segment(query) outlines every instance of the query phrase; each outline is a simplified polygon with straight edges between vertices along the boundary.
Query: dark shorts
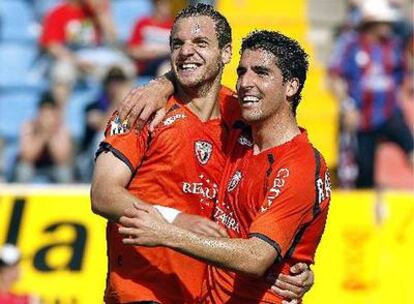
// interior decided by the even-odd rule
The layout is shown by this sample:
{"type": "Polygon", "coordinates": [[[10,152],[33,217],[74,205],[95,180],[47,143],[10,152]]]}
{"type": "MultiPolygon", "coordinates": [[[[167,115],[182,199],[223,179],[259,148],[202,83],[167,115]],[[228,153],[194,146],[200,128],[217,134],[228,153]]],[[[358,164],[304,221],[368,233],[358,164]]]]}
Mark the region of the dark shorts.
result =
{"type": "Polygon", "coordinates": [[[357,182],[357,188],[372,188],[374,185],[374,170],[375,154],[379,139],[385,139],[395,143],[408,155],[413,151],[414,145],[413,136],[401,112],[397,110],[384,125],[375,130],[363,132],[358,132],[357,137],[357,159],[359,172],[357,182]]]}

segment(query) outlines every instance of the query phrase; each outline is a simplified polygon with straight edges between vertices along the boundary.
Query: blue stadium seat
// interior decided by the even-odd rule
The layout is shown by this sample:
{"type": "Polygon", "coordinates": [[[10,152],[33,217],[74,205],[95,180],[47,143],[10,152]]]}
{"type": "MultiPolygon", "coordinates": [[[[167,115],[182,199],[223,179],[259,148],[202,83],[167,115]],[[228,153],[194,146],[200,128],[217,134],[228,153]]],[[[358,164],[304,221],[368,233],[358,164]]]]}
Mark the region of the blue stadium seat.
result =
{"type": "Polygon", "coordinates": [[[15,140],[13,139],[18,139],[21,127],[24,122],[35,116],[38,101],[39,99],[39,94],[37,91],[29,90],[8,90],[10,91],[0,92],[0,136],[6,139],[15,140]]]}
{"type": "Polygon", "coordinates": [[[135,22],[142,17],[151,14],[152,10],[152,2],[149,0],[113,0],[111,6],[112,4],[112,9],[114,21],[117,27],[118,34],[121,41],[127,41],[133,29],[135,22]]]}
{"type": "Polygon", "coordinates": [[[37,68],[35,63],[38,52],[34,46],[18,43],[11,42],[9,43],[0,43],[0,88],[11,88],[15,89],[20,88],[38,88],[44,85],[44,79],[37,68]]]}
{"type": "Polygon", "coordinates": [[[38,25],[36,22],[33,8],[30,3],[24,0],[0,0],[0,41],[15,41],[24,42],[36,40],[38,33],[38,25]]]}
{"type": "Polygon", "coordinates": [[[7,139],[6,141],[5,139],[5,144],[4,149],[2,153],[2,157],[0,160],[3,163],[4,173],[6,180],[7,181],[11,181],[17,158],[19,150],[19,140],[17,139],[7,139]]]}
{"type": "Polygon", "coordinates": [[[66,124],[69,128],[71,134],[73,138],[77,141],[79,141],[83,135],[85,124],[84,108],[90,103],[93,102],[97,99],[98,88],[91,88],[89,89],[78,89],[73,92],[71,97],[67,104],[65,111],[65,120],[66,124]]]}
{"type": "Polygon", "coordinates": [[[34,10],[36,17],[41,21],[45,14],[62,2],[62,0],[30,0],[33,2],[34,10]]]}
{"type": "Polygon", "coordinates": [[[140,76],[136,78],[135,83],[136,86],[142,86],[147,84],[153,79],[155,78],[148,76],[140,76]]]}

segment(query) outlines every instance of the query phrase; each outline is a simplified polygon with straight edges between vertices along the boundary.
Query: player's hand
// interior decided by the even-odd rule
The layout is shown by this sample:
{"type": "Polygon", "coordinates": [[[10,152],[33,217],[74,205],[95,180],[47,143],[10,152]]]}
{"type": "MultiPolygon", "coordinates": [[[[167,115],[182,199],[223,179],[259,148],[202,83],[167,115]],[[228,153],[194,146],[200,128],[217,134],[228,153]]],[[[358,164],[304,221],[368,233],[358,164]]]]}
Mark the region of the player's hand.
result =
{"type": "Polygon", "coordinates": [[[138,245],[150,247],[163,245],[165,241],[171,237],[171,226],[154,207],[148,206],[134,205],[134,208],[129,208],[125,210],[124,215],[120,218],[119,223],[123,226],[118,229],[120,234],[124,236],[122,242],[127,245],[138,245]]]}
{"type": "Polygon", "coordinates": [[[226,230],[221,226],[211,220],[201,216],[193,215],[182,213],[180,213],[173,222],[173,224],[181,228],[185,229],[194,233],[206,236],[215,237],[228,237],[226,230]]]}
{"type": "MultiPolygon", "coordinates": [[[[159,80],[154,80],[144,86],[136,88],[130,91],[130,92],[124,99],[119,109],[119,114],[122,122],[123,120],[128,119],[130,126],[135,125],[138,130],[142,129],[145,124],[151,115],[158,110],[162,109],[167,102],[169,96],[166,93],[162,84],[157,81],[159,80]]],[[[164,115],[160,112],[155,115],[156,120],[152,120],[150,131],[161,121],[164,115]]]]}
{"type": "Polygon", "coordinates": [[[285,304],[291,303],[292,304],[299,302],[296,300],[301,300],[305,293],[310,290],[313,285],[314,281],[314,276],[313,271],[309,268],[307,264],[303,263],[297,263],[291,267],[291,275],[280,274],[276,277],[271,274],[267,277],[267,281],[273,284],[271,288],[271,291],[278,295],[291,300],[282,302],[285,304]]]}

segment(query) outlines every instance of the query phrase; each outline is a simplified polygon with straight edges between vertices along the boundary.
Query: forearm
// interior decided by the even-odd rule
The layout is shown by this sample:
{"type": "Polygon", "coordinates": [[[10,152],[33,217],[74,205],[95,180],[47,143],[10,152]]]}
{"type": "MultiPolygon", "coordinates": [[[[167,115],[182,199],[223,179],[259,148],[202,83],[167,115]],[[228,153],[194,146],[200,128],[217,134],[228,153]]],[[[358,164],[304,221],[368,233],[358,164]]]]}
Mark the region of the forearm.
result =
{"type": "Polygon", "coordinates": [[[257,239],[236,239],[208,237],[199,235],[177,227],[171,226],[169,236],[165,238],[163,245],[183,253],[202,260],[210,264],[233,271],[243,273],[257,277],[262,276],[270,265],[268,256],[263,253],[262,246],[270,246],[257,239]]]}
{"type": "Polygon", "coordinates": [[[124,213],[127,208],[133,208],[134,203],[141,205],[146,205],[148,204],[139,199],[130,193],[125,188],[118,186],[103,185],[98,183],[93,183],[91,189],[91,193],[92,211],[97,214],[110,220],[117,221],[124,213]]]}

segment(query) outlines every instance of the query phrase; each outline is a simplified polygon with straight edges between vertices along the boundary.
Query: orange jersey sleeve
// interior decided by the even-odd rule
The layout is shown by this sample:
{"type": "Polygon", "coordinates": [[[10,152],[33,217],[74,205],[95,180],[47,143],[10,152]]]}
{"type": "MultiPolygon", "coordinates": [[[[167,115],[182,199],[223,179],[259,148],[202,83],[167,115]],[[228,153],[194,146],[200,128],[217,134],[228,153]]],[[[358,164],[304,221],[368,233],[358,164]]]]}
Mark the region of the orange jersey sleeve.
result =
{"type": "Polygon", "coordinates": [[[119,159],[125,163],[131,171],[131,173],[134,173],[136,169],[141,163],[150,140],[150,136],[147,125],[142,131],[138,131],[133,128],[130,128],[127,121],[121,121],[117,113],[115,112],[109,121],[106,128],[104,141],[101,143],[96,155],[97,156],[101,153],[110,151],[119,159]]]}

